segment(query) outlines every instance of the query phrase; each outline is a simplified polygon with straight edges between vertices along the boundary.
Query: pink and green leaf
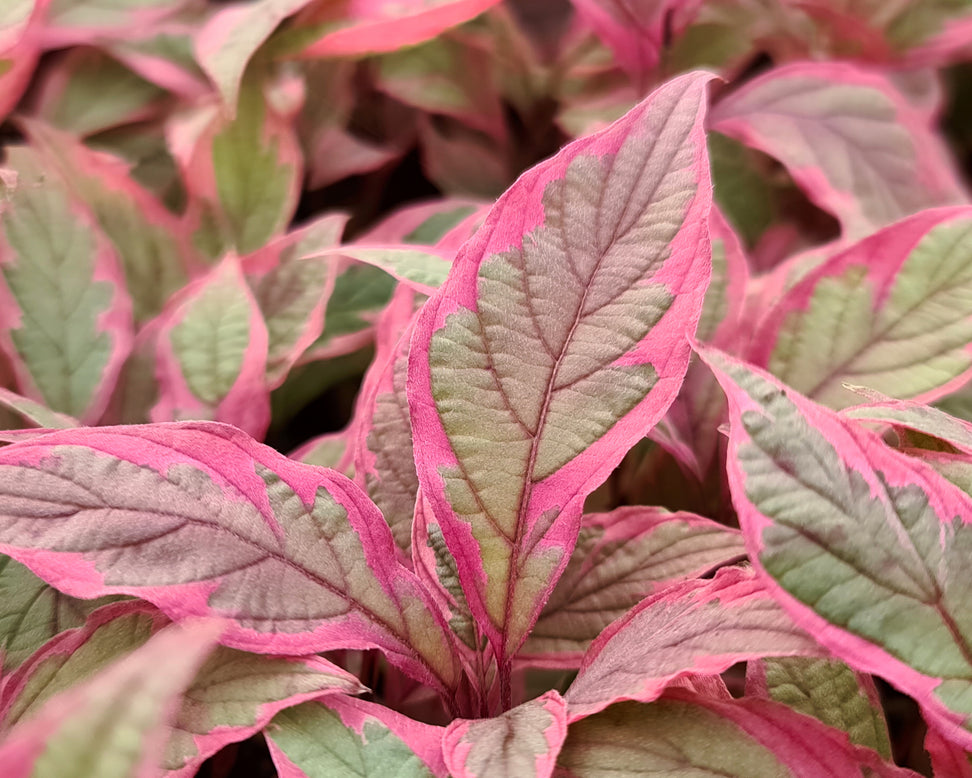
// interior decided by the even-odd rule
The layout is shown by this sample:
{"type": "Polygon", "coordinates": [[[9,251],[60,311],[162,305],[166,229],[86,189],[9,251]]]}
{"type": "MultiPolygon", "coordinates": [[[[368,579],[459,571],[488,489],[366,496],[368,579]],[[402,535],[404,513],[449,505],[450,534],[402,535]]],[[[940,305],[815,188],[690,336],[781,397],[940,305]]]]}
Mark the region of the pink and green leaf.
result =
{"type": "Polygon", "coordinates": [[[393,51],[431,39],[448,29],[470,20],[497,4],[501,0],[407,0],[403,2],[389,3],[378,0],[354,0],[347,2],[323,7],[301,19],[301,23],[312,27],[303,34],[313,35],[314,41],[303,49],[302,56],[308,58],[352,56],[393,51]]]}
{"type": "Polygon", "coordinates": [[[969,638],[971,617],[965,571],[971,534],[966,525],[972,515],[972,500],[922,462],[889,448],[875,433],[804,398],[765,373],[709,348],[701,352],[730,399],[729,481],[750,556],[770,590],[795,621],[852,668],[884,676],[916,699],[930,721],[951,739],[967,747],[971,744],[969,690],[972,686],[972,651],[969,638]]]}
{"type": "Polygon", "coordinates": [[[854,404],[855,395],[841,384],[859,384],[899,398],[926,401],[941,397],[965,383],[972,374],[972,266],[966,259],[972,247],[972,208],[930,209],[882,230],[817,265],[783,295],[763,319],[750,354],[750,361],[766,367],[791,388],[834,409],[854,404]]]}
{"type": "Polygon", "coordinates": [[[310,4],[311,0],[262,0],[254,3],[238,3],[218,10],[210,16],[205,25],[194,37],[195,51],[198,63],[216,86],[231,117],[235,112],[244,72],[253,55],[285,19],[310,4]]]}
{"type": "Polygon", "coordinates": [[[202,106],[195,114],[171,125],[170,144],[204,229],[213,233],[208,239],[233,248],[242,255],[258,250],[275,237],[282,235],[294,214],[300,190],[303,162],[292,117],[303,98],[301,84],[286,80],[264,83],[256,77],[242,85],[234,118],[228,119],[217,105],[202,106]],[[283,91],[287,109],[278,111],[276,100],[270,99],[275,91],[283,91]]]}
{"type": "Polygon", "coordinates": [[[72,198],[62,181],[47,171],[42,157],[24,147],[8,149],[8,164],[17,171],[18,185],[10,193],[12,207],[0,213],[0,322],[4,330],[0,344],[13,364],[21,393],[42,402],[48,408],[91,424],[98,419],[107,404],[115,378],[130,349],[132,338],[131,303],[122,285],[118,255],[94,223],[89,213],[72,198]]]}
{"type": "MultiPolygon", "coordinates": [[[[455,559],[447,546],[440,527],[431,515],[431,509],[419,490],[416,496],[416,501],[411,522],[411,558],[416,573],[439,606],[453,633],[462,642],[455,645],[469,662],[475,662],[476,658],[470,652],[482,651],[485,647],[485,642],[471,613],[463,591],[455,559]]],[[[485,690],[479,690],[480,694],[485,694],[485,690]]]]}
{"type": "Polygon", "coordinates": [[[494,776],[522,776],[526,778],[548,778],[552,775],[557,756],[567,734],[566,706],[562,697],[555,691],[550,691],[494,718],[473,720],[457,719],[450,723],[443,736],[442,749],[446,765],[454,778],[470,778],[494,776]]]}
{"type": "Polygon", "coordinates": [[[551,160],[525,173],[493,208],[484,225],[461,250],[447,282],[422,310],[412,339],[408,380],[413,432],[424,440],[417,456],[418,477],[455,559],[469,604],[504,665],[526,637],[574,547],[585,497],[609,475],[622,456],[663,414],[677,392],[688,364],[687,337],[696,327],[709,272],[706,220],[711,198],[702,125],[709,75],[695,74],[671,81],[610,128],[570,145],[551,160]]]}
{"type": "Polygon", "coordinates": [[[221,646],[217,648],[202,667],[186,693],[186,699],[173,724],[173,732],[162,764],[174,776],[195,776],[204,761],[228,744],[242,741],[263,730],[278,712],[306,701],[334,694],[355,694],[367,691],[357,679],[321,657],[269,657],[252,654],[221,646]]]}
{"type": "Polygon", "coordinates": [[[0,696],[0,720],[5,731],[32,716],[51,698],[85,681],[143,645],[169,622],[157,609],[147,603],[130,600],[99,609],[75,627],[55,635],[5,679],[0,696]]]}
{"type": "Polygon", "coordinates": [[[741,535],[736,531],[696,515],[682,512],[671,513],[663,509],[631,506],[617,509],[606,514],[586,514],[583,518],[579,537],[572,557],[517,658],[535,665],[569,667],[578,667],[590,644],[614,621],[623,616],[646,597],[673,583],[692,578],[745,556],[741,535]]]}
{"type": "Polygon", "coordinates": [[[61,48],[71,45],[85,45],[96,39],[124,38],[132,30],[155,24],[178,11],[189,4],[189,0],[128,0],[122,3],[106,3],[89,0],[50,0],[47,22],[43,30],[43,43],[46,48],[61,48]]]}
{"type": "Polygon", "coordinates": [[[95,49],[79,48],[70,51],[42,81],[33,113],[51,126],[82,136],[90,135],[122,125],[147,119],[157,112],[165,92],[111,57],[95,49]]]}
{"type": "Polygon", "coordinates": [[[839,218],[845,238],[855,239],[925,208],[967,200],[963,185],[956,177],[943,144],[925,114],[908,103],[888,78],[874,71],[839,62],[796,63],[773,69],[736,90],[713,109],[712,128],[779,159],[814,203],[839,218]]]}
{"type": "Polygon", "coordinates": [[[0,450],[0,549],[67,594],[87,598],[116,593],[132,594],[155,604],[175,621],[202,614],[231,620],[221,642],[229,647],[274,654],[304,654],[339,648],[381,648],[392,663],[433,688],[444,690],[456,683],[458,669],[450,647],[451,637],[415,576],[397,562],[391,534],[372,503],[347,479],[334,472],[294,462],[225,425],[198,422],[55,432],[0,450]]]}
{"type": "Polygon", "coordinates": [[[842,413],[845,417],[865,421],[871,421],[891,425],[898,433],[902,443],[909,445],[914,437],[913,433],[942,442],[968,456],[972,456],[972,424],[949,414],[932,406],[903,400],[896,400],[868,390],[860,390],[855,386],[853,391],[859,391],[872,401],[866,404],[845,408],[842,413]]]}
{"type": "Polygon", "coordinates": [[[0,408],[15,414],[32,427],[55,428],[53,429],[75,427],[81,425],[78,420],[64,414],[53,411],[43,404],[17,394],[5,388],[0,387],[0,408]]]}
{"type": "Polygon", "coordinates": [[[133,314],[136,322],[143,322],[160,311],[170,295],[185,282],[187,273],[196,265],[196,259],[190,248],[186,227],[152,195],[133,180],[125,163],[110,155],[94,152],[67,134],[32,120],[26,125],[32,142],[40,152],[45,165],[56,169],[75,197],[91,211],[98,226],[114,247],[120,261],[127,290],[132,299],[133,314]]]}
{"type": "MultiPolygon", "coordinates": [[[[319,657],[267,657],[218,646],[198,671],[172,723],[172,732],[161,764],[169,774],[194,775],[202,761],[228,743],[241,741],[263,728],[279,710],[325,694],[358,693],[365,690],[354,677],[319,657]]],[[[84,626],[49,643],[4,685],[3,698],[3,725],[7,728],[26,718],[58,692],[74,686],[144,644],[154,632],[169,622],[149,604],[134,601],[99,611],[84,626]]]]}
{"type": "Polygon", "coordinates": [[[872,678],[865,674],[856,672],[838,659],[826,658],[795,657],[770,657],[750,661],[747,668],[746,695],[775,700],[793,710],[818,719],[828,726],[848,733],[852,743],[876,751],[884,760],[891,760],[892,756],[887,724],[878,692],[872,678]]]}
{"type": "Polygon", "coordinates": [[[649,702],[657,699],[674,680],[688,674],[719,674],[737,662],[767,656],[818,656],[825,652],[777,604],[750,569],[728,568],[718,571],[712,580],[689,580],[675,583],[652,594],[601,633],[586,653],[577,676],[566,693],[570,721],[577,721],[622,700],[649,702]]]}
{"type": "Polygon", "coordinates": [[[309,702],[282,712],[276,716],[266,731],[267,742],[280,778],[330,778],[337,775],[360,778],[391,774],[405,778],[443,778],[448,775],[441,752],[442,729],[412,720],[386,707],[351,698],[332,696],[315,702],[309,702]]]}
{"type": "Polygon", "coordinates": [[[5,9],[0,10],[0,122],[15,108],[30,83],[41,54],[40,37],[50,0],[22,0],[21,2],[9,3],[5,9]]]}
{"type": "Polygon", "coordinates": [[[374,360],[362,383],[356,413],[353,450],[356,479],[379,508],[390,528],[398,546],[408,555],[412,532],[412,518],[416,508],[416,496],[419,484],[415,469],[413,443],[406,390],[409,339],[405,333],[414,316],[418,295],[408,287],[399,286],[378,322],[376,329],[376,351],[374,360]]]}
{"type": "Polygon", "coordinates": [[[262,437],[269,423],[269,393],[266,377],[268,334],[258,303],[244,278],[239,259],[230,255],[206,276],[188,285],[170,303],[159,332],[157,373],[160,392],[159,401],[152,411],[153,422],[198,418],[230,423],[257,437],[262,437]]]}
{"type": "Polygon", "coordinates": [[[303,353],[320,335],[324,327],[326,306],[335,282],[334,262],[320,252],[337,245],[348,218],[345,214],[323,216],[313,223],[290,233],[243,260],[243,269],[266,324],[268,336],[267,381],[270,388],[279,385],[303,353]]]}
{"type": "Polygon", "coordinates": [[[824,775],[870,775],[885,778],[918,778],[916,773],[885,762],[873,751],[851,745],[845,734],[776,702],[754,699],[735,700],[702,695],[679,689],[668,692],[662,699],[649,705],[627,702],[614,705],[592,717],[572,723],[557,764],[560,775],[570,778],[607,778],[611,776],[716,775],[737,778],[772,778],[783,775],[799,778],[817,778],[824,775]]]}
{"type": "Polygon", "coordinates": [[[181,625],[174,625],[153,637],[148,643],[87,681],[52,698],[35,715],[11,729],[0,746],[0,760],[9,778],[55,775],[67,778],[96,775],[157,776],[159,763],[169,732],[169,724],[178,708],[182,694],[218,638],[221,626],[218,622],[197,620],[181,625]]]}

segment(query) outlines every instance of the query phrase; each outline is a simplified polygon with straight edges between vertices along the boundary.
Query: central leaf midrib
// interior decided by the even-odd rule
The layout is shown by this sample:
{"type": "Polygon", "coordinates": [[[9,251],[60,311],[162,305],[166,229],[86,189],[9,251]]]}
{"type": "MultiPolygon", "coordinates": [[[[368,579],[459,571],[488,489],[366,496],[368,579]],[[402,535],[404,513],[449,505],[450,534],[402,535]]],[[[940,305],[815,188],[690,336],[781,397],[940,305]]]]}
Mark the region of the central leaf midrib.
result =
{"type": "MultiPolygon", "coordinates": [[[[526,510],[534,483],[533,474],[547,414],[554,392],[560,368],[566,356],[577,328],[585,316],[585,306],[593,283],[589,281],[585,286],[572,323],[546,385],[544,399],[538,416],[537,431],[531,437],[531,445],[523,478],[524,485],[517,508],[513,539],[506,538],[511,547],[510,574],[507,578],[503,632],[513,616],[512,596],[517,582],[513,574],[519,568],[520,546],[519,540],[522,536],[526,510]]],[[[619,239],[618,230],[624,224],[632,201],[630,196],[625,202],[621,213],[618,217],[610,239],[601,251],[589,276],[590,280],[595,278],[609,250],[619,239]]],[[[664,121],[662,129],[649,140],[648,146],[641,158],[642,173],[653,159],[656,146],[675,110],[673,105],[664,121]]],[[[647,202],[653,201],[658,189],[671,171],[672,161],[679,150],[677,144],[672,144],[672,149],[665,161],[664,172],[655,179],[651,190],[646,197],[647,202]]],[[[598,191],[598,204],[594,229],[599,233],[603,201],[607,188],[606,183],[598,191]]],[[[525,291],[529,288],[528,276],[524,267],[523,272],[525,291]]],[[[509,399],[500,385],[500,393],[509,408],[509,399]]],[[[487,346],[487,353],[492,369],[493,365],[492,355],[487,346]]],[[[616,154],[611,157],[612,168],[616,160],[616,154]]],[[[483,343],[488,343],[484,331],[483,343]]],[[[495,526],[495,519],[487,512],[495,526]]],[[[505,646],[500,650],[505,655],[505,646]]],[[[520,416],[513,414],[518,421],[520,416]]],[[[527,293],[527,301],[531,299],[527,293]]]]}

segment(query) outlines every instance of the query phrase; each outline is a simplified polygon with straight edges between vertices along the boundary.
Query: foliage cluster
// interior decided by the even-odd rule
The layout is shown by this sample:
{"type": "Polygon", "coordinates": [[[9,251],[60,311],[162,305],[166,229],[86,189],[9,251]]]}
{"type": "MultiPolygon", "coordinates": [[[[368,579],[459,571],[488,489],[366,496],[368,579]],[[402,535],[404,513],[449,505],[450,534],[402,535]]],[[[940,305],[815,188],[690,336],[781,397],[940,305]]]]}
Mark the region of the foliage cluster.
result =
{"type": "Polygon", "coordinates": [[[230,5],[194,0],[15,0],[0,7],[0,605],[0,762],[5,777],[262,775],[257,742],[280,778],[341,776],[912,775],[972,776],[972,208],[965,174],[972,147],[972,5],[955,1],[737,0],[266,0],[230,5]],[[888,735],[890,696],[914,707],[915,744],[888,735]]]}

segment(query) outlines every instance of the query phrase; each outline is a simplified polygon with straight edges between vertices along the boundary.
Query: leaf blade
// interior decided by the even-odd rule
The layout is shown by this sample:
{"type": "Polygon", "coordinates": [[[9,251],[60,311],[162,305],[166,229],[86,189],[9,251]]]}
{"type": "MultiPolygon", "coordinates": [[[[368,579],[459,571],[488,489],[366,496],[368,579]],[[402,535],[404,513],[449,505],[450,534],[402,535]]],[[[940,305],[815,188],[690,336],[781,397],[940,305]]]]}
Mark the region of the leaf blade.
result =
{"type": "Polygon", "coordinates": [[[972,655],[967,634],[970,621],[964,584],[948,571],[963,568],[971,535],[965,524],[970,513],[969,498],[925,464],[887,447],[876,434],[802,397],[761,371],[711,349],[700,351],[730,398],[730,487],[751,556],[775,596],[795,620],[841,659],[860,671],[888,676],[919,701],[930,720],[958,744],[972,744],[964,693],[972,684],[972,655]]]}
{"type": "Polygon", "coordinates": [[[695,327],[707,278],[707,243],[698,229],[710,202],[700,122],[708,75],[696,74],[675,80],[605,132],[571,145],[552,161],[526,174],[494,207],[482,230],[463,248],[446,283],[424,308],[417,323],[409,360],[409,396],[413,429],[421,429],[424,439],[416,460],[420,482],[458,564],[466,596],[504,664],[519,646],[535,620],[550,584],[564,567],[575,539],[583,497],[602,480],[638,434],[655,422],[673,398],[688,362],[676,333],[695,327]],[[590,230],[597,207],[576,190],[591,176],[627,206],[600,221],[600,233],[590,230]],[[604,346],[604,329],[613,314],[624,319],[624,335],[604,346]],[[543,306],[532,314],[524,285],[528,267],[543,306]],[[586,257],[574,268],[558,249],[561,240],[576,242],[570,258],[586,257]],[[627,243],[637,235],[644,248],[636,251],[627,243]],[[651,169],[650,178],[638,183],[641,171],[651,169]],[[653,202],[665,205],[646,217],[653,202]],[[588,425],[574,431],[579,419],[588,425]]]}
{"type": "Polygon", "coordinates": [[[293,462],[228,426],[201,422],[56,432],[0,450],[0,548],[66,593],[83,597],[125,592],[153,602],[174,620],[203,615],[231,619],[221,644],[260,653],[305,654],[338,647],[381,648],[392,663],[442,692],[456,684],[458,671],[448,631],[415,576],[397,562],[390,532],[371,502],[349,481],[337,473],[293,462]],[[33,525],[33,538],[21,530],[33,525]]]}

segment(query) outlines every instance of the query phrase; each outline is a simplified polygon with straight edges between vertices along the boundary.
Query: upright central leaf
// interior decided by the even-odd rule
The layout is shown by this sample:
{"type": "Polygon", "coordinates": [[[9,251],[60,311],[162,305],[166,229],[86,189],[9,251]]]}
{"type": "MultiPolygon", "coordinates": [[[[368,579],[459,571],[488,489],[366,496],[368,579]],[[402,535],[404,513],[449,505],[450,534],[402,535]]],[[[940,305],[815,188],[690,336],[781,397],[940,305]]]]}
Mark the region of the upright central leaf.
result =
{"type": "Polygon", "coordinates": [[[483,228],[460,251],[447,282],[424,308],[413,337],[409,369],[409,392],[419,478],[456,562],[473,614],[493,644],[502,664],[510,660],[529,630],[574,547],[584,497],[606,478],[629,447],[657,422],[675,396],[688,364],[687,334],[695,331],[709,274],[709,248],[704,224],[711,201],[703,126],[707,74],[693,74],[671,81],[606,130],[572,144],[551,160],[524,174],[493,208],[483,228]]]}

